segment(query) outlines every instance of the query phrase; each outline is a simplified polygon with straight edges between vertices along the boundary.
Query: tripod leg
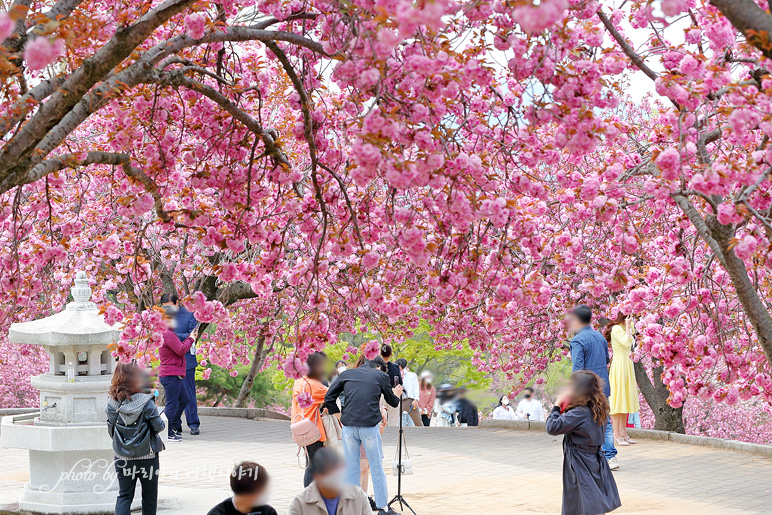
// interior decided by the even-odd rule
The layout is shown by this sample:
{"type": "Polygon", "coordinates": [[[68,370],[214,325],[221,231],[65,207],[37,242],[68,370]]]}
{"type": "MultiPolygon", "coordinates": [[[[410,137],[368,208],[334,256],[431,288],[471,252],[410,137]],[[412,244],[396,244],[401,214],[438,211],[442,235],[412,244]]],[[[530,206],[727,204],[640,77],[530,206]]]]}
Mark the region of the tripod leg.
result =
{"type": "Polygon", "coordinates": [[[401,503],[400,506],[402,510],[402,504],[404,504],[404,506],[408,508],[413,515],[417,515],[416,513],[408,503],[403,499],[401,499],[401,503]]]}
{"type": "Polygon", "coordinates": [[[399,502],[400,508],[400,512],[403,512],[406,506],[413,515],[417,515],[416,513],[405,500],[401,493],[402,479],[402,453],[404,434],[402,420],[402,404],[400,400],[399,411],[399,431],[398,454],[398,493],[388,504],[389,509],[394,503],[399,502]]]}
{"type": "Polygon", "coordinates": [[[398,502],[400,505],[400,511],[403,512],[405,507],[414,515],[417,515],[415,511],[412,508],[402,496],[398,494],[389,502],[388,506],[391,507],[393,504],[398,502]]]}

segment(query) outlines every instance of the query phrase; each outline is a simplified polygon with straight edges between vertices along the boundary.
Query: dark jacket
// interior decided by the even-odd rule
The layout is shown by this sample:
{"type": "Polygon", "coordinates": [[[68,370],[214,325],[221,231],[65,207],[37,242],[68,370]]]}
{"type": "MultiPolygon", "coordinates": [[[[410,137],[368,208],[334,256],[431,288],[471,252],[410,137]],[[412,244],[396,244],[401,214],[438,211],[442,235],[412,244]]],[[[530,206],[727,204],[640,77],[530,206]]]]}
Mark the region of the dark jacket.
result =
{"type": "Polygon", "coordinates": [[[154,396],[150,394],[139,393],[133,395],[129,401],[118,401],[110,398],[106,409],[108,432],[113,441],[113,449],[116,455],[129,458],[145,456],[153,452],[157,453],[164,449],[164,445],[158,434],[165,429],[165,425],[157,409],[154,396]]]}
{"type": "MultiPolygon", "coordinates": [[[[208,513],[208,515],[244,515],[236,509],[233,503],[233,498],[228,498],[213,508],[208,513]]],[[[268,505],[264,505],[262,506],[255,507],[248,513],[251,515],[277,515],[276,509],[268,505]]]]}
{"type": "Polygon", "coordinates": [[[397,385],[402,385],[403,383],[401,372],[399,366],[392,362],[387,362],[387,371],[389,379],[389,384],[393,387],[397,385]]]}
{"type": "Polygon", "coordinates": [[[393,392],[387,374],[381,371],[365,365],[358,368],[345,370],[331,386],[324,397],[325,405],[332,414],[340,411],[337,406],[336,400],[341,394],[345,394],[346,402],[342,409],[341,422],[343,426],[358,427],[373,427],[379,425],[382,420],[382,416],[379,405],[381,395],[383,395],[386,402],[393,407],[397,407],[401,401],[393,392]]]}
{"type": "Polygon", "coordinates": [[[607,398],[610,396],[610,390],[608,370],[609,356],[608,346],[607,342],[601,333],[589,326],[586,326],[578,332],[572,339],[570,343],[572,364],[572,373],[581,370],[588,370],[593,372],[599,376],[603,381],[604,385],[604,392],[607,398]]]}
{"type": "Polygon", "coordinates": [[[581,405],[562,414],[557,406],[553,408],[546,421],[546,429],[549,435],[564,435],[563,445],[564,453],[562,515],[594,515],[608,513],[621,506],[618,490],[613,476],[601,447],[605,440],[606,423],[600,424],[594,421],[590,408],[581,405]]]}
{"type": "Polygon", "coordinates": [[[465,423],[469,426],[478,426],[479,422],[479,413],[477,407],[465,397],[457,398],[455,402],[458,409],[459,415],[458,419],[460,423],[465,423]]]}
{"type": "MultiPolygon", "coordinates": [[[[185,341],[198,324],[198,322],[192,312],[188,311],[185,307],[180,305],[176,318],[177,327],[174,331],[181,342],[185,341]]],[[[187,352],[185,356],[186,362],[186,370],[190,370],[196,368],[198,365],[197,359],[195,355],[187,352]]]]}

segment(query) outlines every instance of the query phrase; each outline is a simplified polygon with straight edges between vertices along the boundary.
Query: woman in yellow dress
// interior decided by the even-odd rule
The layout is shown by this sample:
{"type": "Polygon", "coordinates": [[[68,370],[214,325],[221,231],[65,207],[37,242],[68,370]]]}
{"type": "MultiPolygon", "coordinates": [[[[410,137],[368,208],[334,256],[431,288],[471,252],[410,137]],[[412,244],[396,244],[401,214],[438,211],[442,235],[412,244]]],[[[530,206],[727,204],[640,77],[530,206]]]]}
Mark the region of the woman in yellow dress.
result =
{"type": "Polygon", "coordinates": [[[609,323],[604,330],[604,336],[611,345],[613,353],[609,374],[610,392],[610,410],[615,441],[617,446],[627,446],[636,442],[628,436],[626,428],[629,413],[639,412],[639,400],[633,364],[630,358],[633,343],[632,332],[632,320],[623,313],[619,313],[615,320],[609,323]]]}

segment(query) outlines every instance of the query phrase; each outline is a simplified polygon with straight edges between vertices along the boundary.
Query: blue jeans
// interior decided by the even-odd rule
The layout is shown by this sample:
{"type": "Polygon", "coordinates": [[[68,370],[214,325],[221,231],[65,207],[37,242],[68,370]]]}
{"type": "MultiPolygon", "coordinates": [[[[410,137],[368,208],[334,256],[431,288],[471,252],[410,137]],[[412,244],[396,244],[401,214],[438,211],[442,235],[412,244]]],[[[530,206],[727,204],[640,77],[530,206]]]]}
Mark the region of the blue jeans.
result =
{"type": "Polygon", "coordinates": [[[195,368],[186,370],[186,375],[182,382],[182,386],[189,400],[184,410],[186,420],[188,427],[192,429],[200,427],[200,421],[197,410],[197,405],[195,379],[195,368]]]}
{"type": "Polygon", "coordinates": [[[612,458],[616,456],[618,452],[614,445],[614,439],[613,428],[609,418],[607,422],[605,437],[605,443],[601,446],[607,460],[612,458]]]}
{"type": "Polygon", "coordinates": [[[386,508],[388,501],[387,481],[383,466],[383,450],[379,426],[367,427],[358,427],[342,426],[342,443],[344,451],[346,466],[346,483],[360,487],[360,450],[363,445],[370,466],[375,502],[378,508],[386,508]]]}
{"type": "Polygon", "coordinates": [[[159,379],[164,389],[165,397],[165,411],[168,421],[168,434],[171,435],[173,431],[182,432],[182,426],[181,417],[189,400],[185,391],[182,385],[184,380],[176,376],[164,376],[159,379]]]}

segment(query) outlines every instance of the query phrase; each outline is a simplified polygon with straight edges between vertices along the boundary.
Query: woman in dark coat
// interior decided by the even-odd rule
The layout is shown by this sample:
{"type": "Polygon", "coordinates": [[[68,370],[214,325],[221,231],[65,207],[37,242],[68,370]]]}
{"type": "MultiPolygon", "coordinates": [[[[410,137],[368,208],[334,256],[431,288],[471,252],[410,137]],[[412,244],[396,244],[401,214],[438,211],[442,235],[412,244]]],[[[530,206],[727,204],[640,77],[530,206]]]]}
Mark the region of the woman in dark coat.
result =
{"type": "Polygon", "coordinates": [[[546,421],[546,429],[549,435],[564,435],[563,445],[564,453],[562,515],[598,515],[613,511],[621,505],[616,483],[601,448],[605,440],[605,429],[609,413],[609,404],[603,392],[602,380],[592,371],[582,370],[573,374],[567,391],[559,397],[546,421]]]}
{"type": "Polygon", "coordinates": [[[142,515],[155,515],[157,511],[157,504],[159,465],[159,454],[165,447],[158,434],[165,428],[156,406],[154,395],[148,393],[149,380],[144,371],[135,364],[117,364],[109,392],[109,398],[106,410],[107,416],[108,433],[112,439],[119,492],[116,502],[115,515],[130,515],[137,481],[142,485],[142,515]]]}

